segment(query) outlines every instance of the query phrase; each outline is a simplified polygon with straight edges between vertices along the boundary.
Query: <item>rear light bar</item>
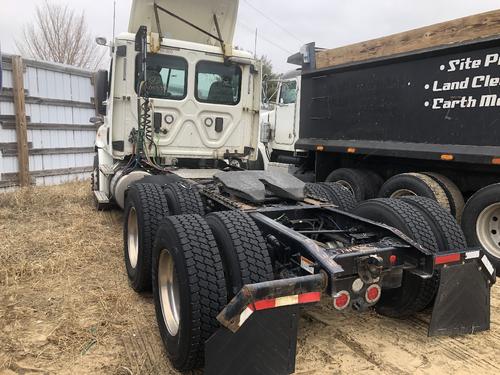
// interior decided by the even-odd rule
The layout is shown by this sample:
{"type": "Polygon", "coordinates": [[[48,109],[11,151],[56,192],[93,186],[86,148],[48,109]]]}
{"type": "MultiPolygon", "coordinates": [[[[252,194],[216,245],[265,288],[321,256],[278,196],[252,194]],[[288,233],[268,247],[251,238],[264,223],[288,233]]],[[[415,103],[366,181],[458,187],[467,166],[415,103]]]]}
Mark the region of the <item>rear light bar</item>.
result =
{"type": "Polygon", "coordinates": [[[259,311],[293,305],[314,303],[321,301],[321,292],[312,292],[306,293],[281,297],[262,300],[257,301],[252,304],[248,305],[244,311],[240,315],[239,325],[242,326],[245,322],[255,311],[259,311]]]}

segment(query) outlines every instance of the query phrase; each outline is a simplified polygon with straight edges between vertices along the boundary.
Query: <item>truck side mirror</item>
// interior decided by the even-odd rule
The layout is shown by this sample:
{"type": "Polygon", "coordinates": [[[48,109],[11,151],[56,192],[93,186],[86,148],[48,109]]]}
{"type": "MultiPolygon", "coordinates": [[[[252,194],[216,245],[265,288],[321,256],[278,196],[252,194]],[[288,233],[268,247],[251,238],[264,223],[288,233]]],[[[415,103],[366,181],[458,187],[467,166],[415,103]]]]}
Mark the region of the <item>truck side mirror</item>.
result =
{"type": "Polygon", "coordinates": [[[108,99],[108,89],[109,85],[108,80],[108,71],[104,70],[99,70],[94,77],[94,88],[96,111],[98,115],[106,116],[107,111],[107,107],[104,102],[108,99]]]}
{"type": "Polygon", "coordinates": [[[104,37],[97,37],[95,40],[96,44],[100,45],[101,46],[107,46],[107,39],[104,37]]]}
{"type": "Polygon", "coordinates": [[[89,120],[89,122],[95,125],[97,125],[99,126],[104,124],[104,121],[102,117],[98,116],[96,117],[91,117],[89,120]]]}

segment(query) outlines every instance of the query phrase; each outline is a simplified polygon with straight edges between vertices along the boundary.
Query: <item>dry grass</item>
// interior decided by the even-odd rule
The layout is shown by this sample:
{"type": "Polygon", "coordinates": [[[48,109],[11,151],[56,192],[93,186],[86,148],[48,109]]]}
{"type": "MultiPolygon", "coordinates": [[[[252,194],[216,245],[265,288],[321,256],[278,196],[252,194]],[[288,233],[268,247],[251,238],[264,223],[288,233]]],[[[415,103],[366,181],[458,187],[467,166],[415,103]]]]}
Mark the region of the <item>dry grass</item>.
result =
{"type": "Polygon", "coordinates": [[[75,183],[57,187],[25,189],[14,193],[0,194],[0,321],[0,368],[22,373],[35,369],[47,373],[90,373],[97,371],[108,373],[131,373],[127,369],[132,366],[124,360],[123,339],[136,324],[133,319],[149,301],[135,295],[129,290],[122,263],[121,212],[96,213],[87,183],[75,183]]]}

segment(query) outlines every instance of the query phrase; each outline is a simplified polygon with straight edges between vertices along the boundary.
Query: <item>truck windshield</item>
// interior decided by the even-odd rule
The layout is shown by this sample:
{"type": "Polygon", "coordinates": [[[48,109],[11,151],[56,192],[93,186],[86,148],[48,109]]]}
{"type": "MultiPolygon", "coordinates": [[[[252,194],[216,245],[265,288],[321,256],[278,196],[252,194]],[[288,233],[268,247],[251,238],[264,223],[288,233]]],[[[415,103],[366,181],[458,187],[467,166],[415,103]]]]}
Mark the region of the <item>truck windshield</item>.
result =
{"type": "Polygon", "coordinates": [[[292,104],[296,102],[297,98],[297,82],[295,81],[284,81],[282,84],[281,88],[280,97],[280,104],[292,104]]]}
{"type": "Polygon", "coordinates": [[[207,103],[229,105],[237,105],[240,100],[240,93],[242,76],[242,72],[239,66],[235,65],[226,65],[222,63],[203,61],[197,64],[196,77],[196,97],[198,101],[207,103]]]}
{"type": "MultiPolygon", "coordinates": [[[[151,98],[167,99],[172,100],[181,100],[185,98],[187,93],[187,75],[188,65],[186,61],[179,57],[154,54],[148,54],[147,61],[147,72],[146,87],[151,98]]],[[[138,69],[140,65],[138,58],[136,65],[136,80],[140,79],[138,69]]]]}

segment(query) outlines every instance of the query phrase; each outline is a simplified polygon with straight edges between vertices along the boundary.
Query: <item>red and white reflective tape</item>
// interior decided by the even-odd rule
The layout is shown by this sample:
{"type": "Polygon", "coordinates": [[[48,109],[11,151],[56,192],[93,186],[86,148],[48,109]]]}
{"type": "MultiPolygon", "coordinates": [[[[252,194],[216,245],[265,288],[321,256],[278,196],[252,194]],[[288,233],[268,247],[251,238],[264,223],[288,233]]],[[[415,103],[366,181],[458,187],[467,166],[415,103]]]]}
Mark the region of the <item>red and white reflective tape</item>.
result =
{"type": "Polygon", "coordinates": [[[252,304],[248,305],[244,311],[240,315],[239,324],[240,328],[245,322],[255,311],[259,311],[281,307],[294,305],[301,304],[305,304],[317,302],[321,301],[321,292],[309,292],[311,293],[306,293],[294,295],[262,300],[257,301],[252,304]]]}
{"type": "Polygon", "coordinates": [[[435,265],[444,265],[446,264],[460,262],[461,258],[461,254],[459,253],[450,253],[452,254],[448,254],[440,255],[436,256],[434,262],[435,265]]]}

